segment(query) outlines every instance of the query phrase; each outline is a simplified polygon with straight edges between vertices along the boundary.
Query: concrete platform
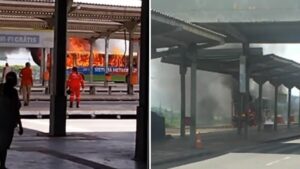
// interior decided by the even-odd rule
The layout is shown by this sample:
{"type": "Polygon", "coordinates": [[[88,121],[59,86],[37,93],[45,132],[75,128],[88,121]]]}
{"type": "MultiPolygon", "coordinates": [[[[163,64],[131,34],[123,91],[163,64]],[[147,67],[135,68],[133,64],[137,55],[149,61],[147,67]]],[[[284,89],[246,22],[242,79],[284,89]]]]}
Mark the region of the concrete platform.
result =
{"type": "Polygon", "coordinates": [[[287,139],[292,138],[300,137],[300,128],[295,124],[289,129],[287,129],[287,126],[278,126],[278,131],[262,131],[258,132],[256,128],[249,128],[248,138],[242,135],[238,135],[236,129],[227,129],[225,130],[221,128],[220,130],[216,129],[200,129],[201,137],[203,148],[198,149],[193,145],[191,143],[188,136],[182,138],[179,136],[173,136],[167,137],[162,140],[152,140],[152,152],[151,150],[152,168],[155,169],[163,169],[168,168],[189,162],[195,161],[199,161],[207,159],[218,156],[222,154],[228,153],[238,148],[252,146],[264,143],[287,139]]]}
{"type": "MultiPolygon", "coordinates": [[[[138,101],[139,97],[139,94],[129,95],[125,94],[113,93],[111,95],[105,94],[98,94],[94,95],[84,94],[81,95],[81,100],[84,101],[138,101]]],[[[50,95],[45,94],[41,93],[32,93],[31,96],[30,100],[33,101],[49,101],[50,99],[50,95]]],[[[23,95],[19,94],[19,98],[22,100],[23,100],[22,96],[23,95]]]]}
{"type": "Polygon", "coordinates": [[[69,133],[67,137],[60,137],[56,138],[52,137],[48,137],[42,133],[37,136],[38,131],[27,129],[25,129],[23,136],[15,136],[12,146],[8,153],[7,167],[11,169],[29,168],[32,169],[89,169],[95,168],[96,169],[112,169],[116,168],[125,169],[144,169],[147,167],[143,164],[140,164],[133,160],[134,156],[135,140],[135,132],[83,132],[69,133]]]}
{"type": "MultiPolygon", "coordinates": [[[[76,108],[76,106],[72,108],[67,107],[67,114],[69,118],[135,118],[136,114],[136,110],[138,105],[138,101],[81,101],[80,106],[80,108],[76,108]]],[[[50,110],[50,101],[31,101],[29,105],[30,106],[22,106],[20,112],[23,118],[49,118],[50,110]]]]}

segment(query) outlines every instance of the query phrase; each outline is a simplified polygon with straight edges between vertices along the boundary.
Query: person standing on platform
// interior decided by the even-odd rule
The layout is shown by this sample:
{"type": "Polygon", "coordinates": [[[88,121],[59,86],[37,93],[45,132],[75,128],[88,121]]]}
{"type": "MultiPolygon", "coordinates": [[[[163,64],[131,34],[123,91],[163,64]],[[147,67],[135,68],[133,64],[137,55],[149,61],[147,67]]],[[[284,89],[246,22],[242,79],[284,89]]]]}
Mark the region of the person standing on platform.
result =
{"type": "Polygon", "coordinates": [[[6,80],[5,76],[6,78],[7,73],[12,71],[11,68],[8,63],[6,63],[4,69],[3,67],[2,76],[2,83],[5,83],[5,78],[6,80]]]}
{"type": "Polygon", "coordinates": [[[69,75],[67,83],[67,87],[69,88],[70,92],[70,103],[69,107],[71,108],[73,107],[74,95],[76,96],[76,107],[79,108],[80,98],[80,88],[84,89],[84,82],[82,77],[80,73],[78,73],[77,68],[78,67],[73,67],[72,70],[71,74],[69,75]]]}
{"type": "Polygon", "coordinates": [[[19,99],[17,90],[14,88],[17,84],[17,76],[15,72],[9,72],[6,76],[6,81],[4,84],[0,84],[0,108],[1,106],[0,113],[0,169],[6,169],[5,162],[6,164],[7,151],[10,147],[14,134],[15,127],[19,126],[19,135],[23,135],[23,129],[21,121],[20,113],[19,109],[20,111],[21,104],[19,99]]]}
{"type": "Polygon", "coordinates": [[[24,104],[24,106],[28,106],[29,105],[31,90],[31,88],[33,85],[32,71],[31,66],[29,62],[28,61],[25,65],[25,68],[21,69],[19,76],[20,76],[21,80],[21,88],[23,96],[24,104]]]}

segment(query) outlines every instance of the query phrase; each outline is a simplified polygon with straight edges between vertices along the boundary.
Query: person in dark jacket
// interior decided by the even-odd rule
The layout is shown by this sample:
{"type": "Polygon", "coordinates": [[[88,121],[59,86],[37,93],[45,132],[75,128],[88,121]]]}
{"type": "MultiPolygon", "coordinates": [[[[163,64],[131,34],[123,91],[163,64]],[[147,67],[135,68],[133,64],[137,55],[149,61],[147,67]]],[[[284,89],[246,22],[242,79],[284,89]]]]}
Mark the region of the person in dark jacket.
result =
{"type": "Polygon", "coordinates": [[[20,116],[20,112],[19,112],[21,105],[21,103],[19,99],[17,90],[14,88],[17,84],[17,76],[15,72],[9,72],[6,76],[6,83],[0,85],[0,139],[0,169],[6,169],[5,165],[7,153],[7,151],[10,147],[14,135],[14,131],[15,127],[19,126],[19,135],[23,135],[23,129],[20,116]]]}

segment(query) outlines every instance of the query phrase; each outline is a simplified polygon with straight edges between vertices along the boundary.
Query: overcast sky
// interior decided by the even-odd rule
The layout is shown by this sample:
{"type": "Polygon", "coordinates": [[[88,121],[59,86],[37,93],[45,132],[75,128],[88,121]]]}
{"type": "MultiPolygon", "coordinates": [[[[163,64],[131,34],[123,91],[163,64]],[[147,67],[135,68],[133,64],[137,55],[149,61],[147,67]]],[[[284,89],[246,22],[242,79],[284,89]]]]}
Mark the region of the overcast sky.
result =
{"type": "Polygon", "coordinates": [[[277,55],[281,57],[287,58],[295,61],[299,63],[300,63],[300,44],[264,44],[263,46],[264,50],[264,54],[270,54],[272,53],[277,55]]]}

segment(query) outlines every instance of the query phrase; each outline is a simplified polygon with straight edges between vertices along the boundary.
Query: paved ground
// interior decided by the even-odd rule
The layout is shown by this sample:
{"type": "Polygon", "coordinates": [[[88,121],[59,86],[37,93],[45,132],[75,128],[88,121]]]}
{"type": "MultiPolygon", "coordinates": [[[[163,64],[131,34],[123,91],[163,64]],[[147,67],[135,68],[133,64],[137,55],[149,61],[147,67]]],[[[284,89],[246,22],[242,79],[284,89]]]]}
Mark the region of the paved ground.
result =
{"type": "Polygon", "coordinates": [[[295,126],[288,130],[285,126],[281,126],[277,132],[273,131],[265,131],[257,132],[257,128],[250,129],[249,132],[248,138],[241,136],[237,135],[236,130],[226,130],[228,131],[220,130],[219,132],[215,130],[210,130],[214,132],[209,132],[201,134],[201,138],[203,146],[203,149],[197,149],[192,146],[190,140],[187,138],[172,137],[164,140],[156,141],[153,140],[151,145],[152,147],[152,169],[161,169],[170,168],[200,161],[204,161],[208,159],[218,157],[225,154],[230,153],[240,148],[251,146],[256,146],[263,143],[282,139],[287,138],[292,138],[300,135],[300,128],[295,126]]]}
{"type": "Polygon", "coordinates": [[[29,168],[33,169],[84,169],[96,168],[103,169],[117,168],[124,169],[145,169],[147,166],[136,163],[133,159],[135,143],[135,120],[68,120],[68,126],[67,130],[70,132],[67,137],[56,138],[48,137],[43,134],[36,134],[40,131],[47,130],[48,120],[23,120],[25,128],[27,128],[23,136],[15,136],[11,149],[8,155],[8,163],[7,167],[11,169],[29,168]]]}
{"type": "MultiPolygon", "coordinates": [[[[67,132],[83,132],[87,133],[100,132],[116,132],[120,133],[125,132],[135,132],[136,130],[136,120],[128,120],[122,119],[118,120],[112,119],[82,119],[70,120],[71,119],[67,120],[67,124],[66,128],[67,132]]],[[[23,125],[27,128],[33,130],[35,130],[41,132],[48,132],[49,130],[49,119],[22,119],[23,125]]]]}
{"type": "MultiPolygon", "coordinates": [[[[68,136],[59,138],[48,137],[45,133],[49,132],[49,119],[23,119],[23,124],[26,129],[24,135],[15,137],[10,151],[8,155],[8,168],[13,169],[27,168],[34,169],[88,169],[92,168],[107,169],[115,168],[126,169],[144,169],[147,167],[143,164],[140,164],[133,160],[134,156],[135,146],[136,120],[102,120],[97,119],[81,120],[67,120],[67,128],[68,136]]],[[[127,114],[135,115],[138,102],[138,93],[132,96],[122,93],[114,93],[110,95],[103,93],[94,95],[82,94],[81,108],[67,108],[68,114],[127,114]]],[[[40,92],[33,92],[29,107],[21,107],[21,114],[26,115],[49,114],[50,99],[50,95],[45,95],[40,92]]]]}
{"type": "Polygon", "coordinates": [[[177,167],[172,168],[175,169],[197,169],[201,168],[206,169],[216,169],[214,168],[223,169],[241,169],[239,168],[247,169],[251,169],[255,168],[260,169],[281,169],[285,168],[292,169],[299,169],[300,151],[300,145],[299,139],[296,140],[292,140],[287,143],[281,142],[275,142],[260,144],[260,145],[243,148],[214,158],[198,162],[196,162],[184,165],[177,167]]]}

